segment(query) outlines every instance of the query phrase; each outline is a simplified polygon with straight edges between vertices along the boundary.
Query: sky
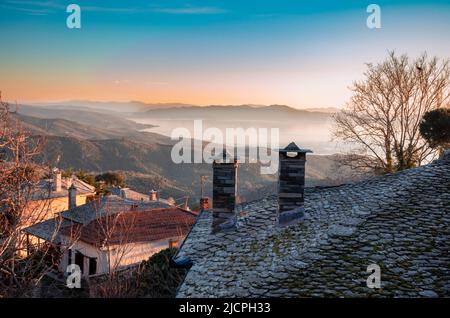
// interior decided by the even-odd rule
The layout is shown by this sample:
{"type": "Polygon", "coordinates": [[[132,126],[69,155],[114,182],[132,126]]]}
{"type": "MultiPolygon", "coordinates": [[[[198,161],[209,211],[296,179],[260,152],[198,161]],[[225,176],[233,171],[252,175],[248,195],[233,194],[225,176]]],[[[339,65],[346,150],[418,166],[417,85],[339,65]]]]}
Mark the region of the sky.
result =
{"type": "Polygon", "coordinates": [[[178,102],[203,105],[214,104],[283,104],[298,108],[321,107],[342,107],[352,94],[349,88],[353,81],[362,79],[366,62],[381,62],[391,49],[415,57],[426,50],[429,55],[450,59],[450,1],[371,1],[233,0],[163,0],[91,1],[81,0],[59,1],[1,0],[0,5],[0,88],[4,100],[25,102],[49,102],[79,99],[102,101],[140,101],[152,103],[178,102]],[[69,29],[66,24],[67,16],[66,7],[73,2],[81,7],[81,29],[69,29]],[[367,16],[366,8],[373,2],[381,7],[381,29],[369,29],[366,24],[367,16]]]}

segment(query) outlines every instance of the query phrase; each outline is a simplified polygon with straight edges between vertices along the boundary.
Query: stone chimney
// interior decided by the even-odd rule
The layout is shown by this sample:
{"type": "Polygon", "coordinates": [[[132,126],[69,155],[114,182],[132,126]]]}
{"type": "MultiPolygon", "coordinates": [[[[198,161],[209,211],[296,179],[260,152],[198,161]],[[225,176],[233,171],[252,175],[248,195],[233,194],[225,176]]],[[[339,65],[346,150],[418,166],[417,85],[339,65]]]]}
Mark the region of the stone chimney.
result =
{"type": "Polygon", "coordinates": [[[60,192],[62,189],[62,175],[60,170],[56,168],[54,168],[52,173],[53,175],[53,189],[51,189],[55,192],[60,192]]]}
{"type": "Polygon", "coordinates": [[[236,202],[237,188],[238,159],[234,159],[232,163],[226,160],[231,157],[225,151],[218,157],[214,158],[213,165],[213,218],[212,231],[216,232],[234,227],[236,222],[234,211],[236,202]]]}
{"type": "Polygon", "coordinates": [[[209,202],[209,198],[205,197],[201,198],[200,199],[200,210],[202,211],[209,210],[210,207],[209,202]]]}
{"type": "Polygon", "coordinates": [[[149,195],[150,201],[157,201],[157,191],[153,190],[150,191],[150,197],[149,195]]]}
{"type": "Polygon", "coordinates": [[[77,205],[76,201],[77,193],[77,189],[73,183],[72,184],[68,190],[68,208],[71,209],[76,207],[77,205]]]}
{"type": "Polygon", "coordinates": [[[304,199],[305,173],[306,153],[313,151],[306,149],[300,149],[293,141],[285,148],[279,150],[279,177],[278,186],[279,224],[287,224],[295,222],[303,216],[304,212],[304,199]]]}

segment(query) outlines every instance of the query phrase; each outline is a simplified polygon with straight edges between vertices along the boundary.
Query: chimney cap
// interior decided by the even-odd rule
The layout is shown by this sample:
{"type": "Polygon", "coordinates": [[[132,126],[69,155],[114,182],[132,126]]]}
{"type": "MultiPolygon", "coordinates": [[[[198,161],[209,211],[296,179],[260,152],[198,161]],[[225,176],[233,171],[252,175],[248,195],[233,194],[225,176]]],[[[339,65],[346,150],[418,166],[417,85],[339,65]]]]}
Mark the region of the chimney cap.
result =
{"type": "Polygon", "coordinates": [[[286,153],[290,152],[299,153],[311,153],[313,152],[309,149],[304,149],[300,148],[293,142],[292,141],[289,145],[282,149],[277,150],[281,153],[286,153]]]}
{"type": "Polygon", "coordinates": [[[222,152],[222,153],[217,154],[213,156],[211,156],[211,159],[215,161],[221,161],[225,162],[228,160],[239,160],[239,157],[232,155],[227,151],[225,145],[222,152]]]}

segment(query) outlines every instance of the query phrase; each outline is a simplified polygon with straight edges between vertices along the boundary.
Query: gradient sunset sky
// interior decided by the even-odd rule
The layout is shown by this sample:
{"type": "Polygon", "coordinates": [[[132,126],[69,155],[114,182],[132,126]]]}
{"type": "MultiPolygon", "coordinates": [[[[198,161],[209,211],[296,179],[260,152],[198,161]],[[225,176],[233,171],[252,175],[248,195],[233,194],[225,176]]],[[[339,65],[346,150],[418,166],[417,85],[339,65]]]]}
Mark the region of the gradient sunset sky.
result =
{"type": "Polygon", "coordinates": [[[312,107],[341,107],[350,96],[348,87],[353,81],[361,78],[365,62],[382,61],[390,49],[415,57],[424,51],[442,58],[450,58],[450,1],[356,1],[248,0],[190,0],[64,1],[50,0],[46,1],[2,0],[0,4],[0,88],[4,99],[21,103],[81,99],[108,101],[178,102],[198,104],[286,104],[297,108],[312,107]],[[67,29],[66,24],[66,6],[72,2],[81,6],[81,29],[67,29]],[[367,13],[366,8],[371,2],[381,6],[382,29],[369,29],[366,25],[367,13]]]}

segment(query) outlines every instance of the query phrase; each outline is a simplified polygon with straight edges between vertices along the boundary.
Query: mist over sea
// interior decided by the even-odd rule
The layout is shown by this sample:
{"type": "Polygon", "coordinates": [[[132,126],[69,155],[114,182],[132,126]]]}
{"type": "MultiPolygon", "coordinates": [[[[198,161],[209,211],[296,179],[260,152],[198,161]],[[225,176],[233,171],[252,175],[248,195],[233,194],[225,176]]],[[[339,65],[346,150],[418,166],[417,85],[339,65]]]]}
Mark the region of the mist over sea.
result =
{"type": "MultiPolygon", "coordinates": [[[[239,119],[235,120],[221,119],[214,120],[208,119],[202,119],[203,131],[209,128],[219,128],[224,137],[227,128],[242,128],[244,129],[253,128],[257,129],[262,128],[266,128],[270,137],[270,129],[275,128],[279,128],[280,147],[284,147],[289,143],[293,141],[301,147],[313,150],[315,154],[333,154],[341,150],[332,139],[331,132],[333,119],[329,118],[321,123],[302,124],[298,124],[288,121],[282,124],[278,121],[239,119]]],[[[149,124],[157,126],[143,131],[154,132],[170,137],[174,129],[182,127],[188,129],[194,138],[194,121],[191,119],[176,119],[170,118],[146,119],[141,119],[131,118],[136,122],[144,124],[149,124]]],[[[258,145],[247,139],[248,146],[254,147],[258,145]]]]}

